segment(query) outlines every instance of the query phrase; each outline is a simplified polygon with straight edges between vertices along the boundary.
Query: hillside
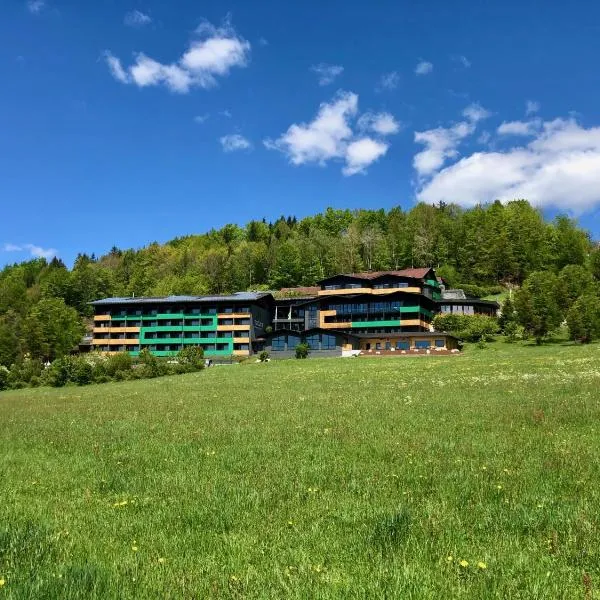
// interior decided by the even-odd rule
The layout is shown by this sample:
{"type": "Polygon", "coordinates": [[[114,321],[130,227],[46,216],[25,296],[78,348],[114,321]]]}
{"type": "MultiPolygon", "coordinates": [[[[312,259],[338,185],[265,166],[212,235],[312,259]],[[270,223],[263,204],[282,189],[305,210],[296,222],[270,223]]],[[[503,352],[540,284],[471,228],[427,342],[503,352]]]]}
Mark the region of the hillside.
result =
{"type": "Polygon", "coordinates": [[[192,375],[75,388],[24,390],[0,393],[0,502],[3,508],[0,530],[0,577],[6,598],[285,598],[395,597],[400,598],[578,598],[599,581],[600,445],[598,440],[600,357],[598,345],[553,344],[541,347],[495,342],[483,350],[470,346],[464,356],[288,361],[214,368],[192,375]]]}

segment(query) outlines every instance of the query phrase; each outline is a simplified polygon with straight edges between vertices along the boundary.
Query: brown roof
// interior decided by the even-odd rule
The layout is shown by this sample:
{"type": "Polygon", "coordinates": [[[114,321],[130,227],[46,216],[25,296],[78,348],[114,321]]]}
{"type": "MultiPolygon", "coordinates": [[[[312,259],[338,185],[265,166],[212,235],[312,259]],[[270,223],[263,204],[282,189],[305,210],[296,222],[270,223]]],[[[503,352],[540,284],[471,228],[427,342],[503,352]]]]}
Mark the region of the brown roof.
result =
{"type": "Polygon", "coordinates": [[[422,268],[411,268],[399,270],[385,271],[374,271],[348,274],[345,275],[361,279],[371,280],[376,279],[382,276],[389,275],[413,278],[424,278],[431,269],[430,267],[424,267],[422,268]]]}

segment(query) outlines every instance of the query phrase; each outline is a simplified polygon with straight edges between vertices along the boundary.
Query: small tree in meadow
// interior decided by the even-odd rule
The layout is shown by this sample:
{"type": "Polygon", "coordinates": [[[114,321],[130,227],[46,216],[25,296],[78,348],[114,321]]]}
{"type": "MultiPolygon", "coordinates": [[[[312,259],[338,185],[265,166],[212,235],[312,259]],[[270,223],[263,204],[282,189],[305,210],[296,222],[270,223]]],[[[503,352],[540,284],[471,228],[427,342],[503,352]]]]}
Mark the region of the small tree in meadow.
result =
{"type": "Polygon", "coordinates": [[[295,349],[295,355],[297,359],[306,359],[308,356],[310,351],[310,347],[306,343],[302,343],[298,345],[297,345],[295,349]]]}
{"type": "Polygon", "coordinates": [[[589,293],[583,295],[577,299],[569,310],[566,319],[571,339],[584,343],[588,343],[600,336],[600,299],[594,293],[589,293]]]}

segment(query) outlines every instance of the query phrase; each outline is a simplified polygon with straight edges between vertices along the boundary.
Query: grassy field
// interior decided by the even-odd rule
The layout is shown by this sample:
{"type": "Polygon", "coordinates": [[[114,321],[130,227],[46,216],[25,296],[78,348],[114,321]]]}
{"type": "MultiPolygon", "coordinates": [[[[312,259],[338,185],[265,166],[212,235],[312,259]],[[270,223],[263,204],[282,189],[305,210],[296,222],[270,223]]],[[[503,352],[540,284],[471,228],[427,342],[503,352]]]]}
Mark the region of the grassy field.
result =
{"type": "Polygon", "coordinates": [[[464,356],[310,360],[216,367],[193,375],[74,388],[26,390],[0,393],[0,585],[0,598],[68,599],[221,598],[418,598],[599,599],[600,575],[600,348],[556,344],[540,347],[496,343],[485,349],[469,348],[464,356]]]}

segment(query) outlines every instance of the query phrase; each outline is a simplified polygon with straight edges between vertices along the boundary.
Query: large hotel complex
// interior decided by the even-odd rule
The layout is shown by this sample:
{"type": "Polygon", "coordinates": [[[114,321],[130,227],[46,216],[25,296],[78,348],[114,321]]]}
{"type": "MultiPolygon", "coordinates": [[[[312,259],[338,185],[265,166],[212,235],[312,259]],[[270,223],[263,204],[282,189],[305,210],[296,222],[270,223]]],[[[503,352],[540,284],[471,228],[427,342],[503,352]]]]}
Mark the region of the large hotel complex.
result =
{"type": "Polygon", "coordinates": [[[173,356],[186,346],[202,346],[207,357],[244,357],[266,349],[274,357],[291,357],[300,343],[307,343],[314,354],[336,356],[346,353],[385,354],[435,350],[449,351],[457,347],[458,340],[443,332],[434,332],[432,324],[433,316],[440,312],[447,313],[496,315],[498,304],[490,301],[468,298],[459,290],[447,290],[432,268],[412,268],[395,271],[342,274],[324,279],[315,287],[284,289],[274,295],[267,292],[246,292],[217,296],[189,296],[109,298],[92,302],[95,309],[93,336],[93,348],[105,353],[126,351],[136,356],[145,347],[157,356],[173,356]]]}

